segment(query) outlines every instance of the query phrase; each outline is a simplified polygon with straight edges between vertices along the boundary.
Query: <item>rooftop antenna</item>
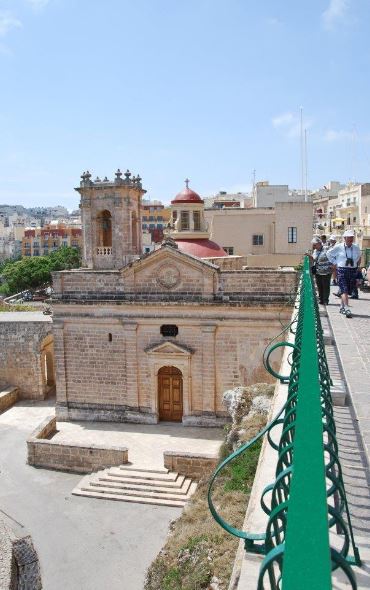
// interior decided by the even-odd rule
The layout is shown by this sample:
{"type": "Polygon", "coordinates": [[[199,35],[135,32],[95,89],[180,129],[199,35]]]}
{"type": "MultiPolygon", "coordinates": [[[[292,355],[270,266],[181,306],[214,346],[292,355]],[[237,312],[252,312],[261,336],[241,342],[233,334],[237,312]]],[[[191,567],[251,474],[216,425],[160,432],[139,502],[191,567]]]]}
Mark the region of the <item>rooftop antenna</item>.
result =
{"type": "Polygon", "coordinates": [[[305,127],[304,134],[304,152],[305,156],[304,160],[305,168],[305,202],[307,202],[308,192],[308,166],[307,161],[308,163],[307,144],[307,130],[305,127]]]}
{"type": "Polygon", "coordinates": [[[301,167],[301,195],[303,195],[304,191],[303,186],[304,188],[304,149],[303,128],[303,108],[301,105],[300,110],[300,135],[301,167]]]}
{"type": "Polygon", "coordinates": [[[252,187],[253,203],[254,207],[256,207],[256,173],[256,169],[253,169],[252,173],[252,177],[253,189],[252,187]]]}

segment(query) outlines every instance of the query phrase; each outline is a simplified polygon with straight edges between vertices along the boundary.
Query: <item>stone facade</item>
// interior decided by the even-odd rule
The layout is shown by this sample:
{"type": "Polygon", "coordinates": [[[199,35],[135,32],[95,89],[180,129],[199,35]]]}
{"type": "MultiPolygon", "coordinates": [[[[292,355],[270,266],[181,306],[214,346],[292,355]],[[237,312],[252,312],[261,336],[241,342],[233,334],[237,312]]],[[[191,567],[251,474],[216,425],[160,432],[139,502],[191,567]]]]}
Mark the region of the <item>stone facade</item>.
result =
{"type": "Polygon", "coordinates": [[[0,313],[0,387],[11,385],[18,388],[18,398],[23,399],[44,399],[50,390],[55,384],[54,372],[52,323],[51,318],[40,313],[14,312],[0,313]]]}
{"type": "Polygon", "coordinates": [[[57,378],[57,420],[79,419],[157,423],[159,418],[158,397],[158,375],[161,367],[172,366],[180,370],[182,376],[183,424],[218,425],[228,418],[221,401],[223,392],[237,385],[247,385],[261,378],[262,354],[267,344],[280,330],[280,318],[290,317],[289,296],[296,290],[296,273],[292,271],[221,271],[217,266],[185,254],[167,245],[119,271],[104,272],[110,292],[95,290],[96,278],[93,271],[62,271],[54,281],[54,332],[57,378]],[[161,326],[170,324],[177,327],[177,336],[161,335],[161,326]]]}

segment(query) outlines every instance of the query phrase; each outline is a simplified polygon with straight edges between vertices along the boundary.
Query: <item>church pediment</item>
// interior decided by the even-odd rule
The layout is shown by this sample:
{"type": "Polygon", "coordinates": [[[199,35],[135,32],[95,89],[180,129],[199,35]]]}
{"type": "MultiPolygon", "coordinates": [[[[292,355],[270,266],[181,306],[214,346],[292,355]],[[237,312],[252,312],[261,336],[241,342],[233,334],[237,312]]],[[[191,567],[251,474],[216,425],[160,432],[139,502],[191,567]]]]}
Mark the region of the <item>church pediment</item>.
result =
{"type": "Polygon", "coordinates": [[[217,289],[218,273],[218,267],[179,251],[166,245],[161,248],[127,266],[122,269],[122,276],[125,286],[125,291],[143,294],[170,293],[178,292],[184,294],[202,296],[212,296],[217,289]]]}
{"type": "Polygon", "coordinates": [[[171,342],[163,342],[165,343],[158,344],[150,347],[146,349],[146,353],[152,355],[174,355],[188,357],[194,352],[191,349],[175,343],[171,342]]]}

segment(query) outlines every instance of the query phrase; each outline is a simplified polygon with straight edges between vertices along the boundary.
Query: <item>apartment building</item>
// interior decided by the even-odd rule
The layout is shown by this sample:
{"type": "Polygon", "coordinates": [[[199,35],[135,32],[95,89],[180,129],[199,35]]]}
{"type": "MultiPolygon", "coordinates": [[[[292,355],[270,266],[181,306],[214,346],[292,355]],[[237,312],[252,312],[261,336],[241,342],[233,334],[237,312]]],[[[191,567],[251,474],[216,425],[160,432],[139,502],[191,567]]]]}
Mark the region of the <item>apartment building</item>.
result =
{"type": "Polygon", "coordinates": [[[48,224],[47,226],[28,229],[24,230],[24,236],[22,240],[22,256],[41,256],[46,255],[64,246],[69,246],[78,248],[82,248],[82,229],[77,227],[70,227],[65,224],[48,224]]]}

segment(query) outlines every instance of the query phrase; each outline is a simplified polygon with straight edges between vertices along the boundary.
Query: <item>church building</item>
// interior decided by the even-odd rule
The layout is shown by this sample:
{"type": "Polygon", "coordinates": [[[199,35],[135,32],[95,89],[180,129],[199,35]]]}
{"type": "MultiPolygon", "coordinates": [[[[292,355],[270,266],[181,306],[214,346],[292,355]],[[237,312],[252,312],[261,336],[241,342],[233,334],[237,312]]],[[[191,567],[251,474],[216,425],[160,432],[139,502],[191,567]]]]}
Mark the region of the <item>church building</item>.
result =
{"type": "Polygon", "coordinates": [[[290,268],[274,269],[234,269],[232,257],[228,257],[222,248],[210,240],[202,198],[188,186],[171,201],[172,212],[166,238],[160,248],[148,254],[142,254],[141,221],[141,200],[144,192],[140,178],[117,170],[114,181],[93,179],[88,171],[83,174],[78,188],[83,226],[83,268],[53,273],[53,320],[57,391],[56,410],[57,420],[85,420],[154,423],[161,421],[181,422],[185,425],[217,426],[227,421],[227,413],[222,401],[223,393],[234,386],[269,380],[262,366],[262,355],[267,344],[281,329],[281,324],[291,316],[291,300],[296,288],[296,272],[290,268]]]}

